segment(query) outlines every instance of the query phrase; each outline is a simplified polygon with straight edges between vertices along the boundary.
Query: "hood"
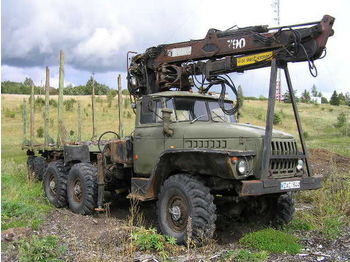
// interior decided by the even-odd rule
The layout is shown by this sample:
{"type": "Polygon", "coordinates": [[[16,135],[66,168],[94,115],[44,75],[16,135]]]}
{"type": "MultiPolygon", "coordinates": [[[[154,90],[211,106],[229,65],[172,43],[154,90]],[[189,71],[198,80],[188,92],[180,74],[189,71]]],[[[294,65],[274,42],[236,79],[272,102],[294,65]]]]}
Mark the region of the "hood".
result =
{"type": "MultiPolygon", "coordinates": [[[[249,124],[229,123],[224,123],[202,122],[198,121],[190,125],[190,122],[173,123],[172,126],[175,130],[175,135],[180,135],[179,132],[182,133],[184,138],[232,138],[236,137],[255,138],[261,138],[265,136],[265,128],[249,124]]],[[[281,131],[273,130],[272,138],[293,138],[292,135],[281,131]]]]}

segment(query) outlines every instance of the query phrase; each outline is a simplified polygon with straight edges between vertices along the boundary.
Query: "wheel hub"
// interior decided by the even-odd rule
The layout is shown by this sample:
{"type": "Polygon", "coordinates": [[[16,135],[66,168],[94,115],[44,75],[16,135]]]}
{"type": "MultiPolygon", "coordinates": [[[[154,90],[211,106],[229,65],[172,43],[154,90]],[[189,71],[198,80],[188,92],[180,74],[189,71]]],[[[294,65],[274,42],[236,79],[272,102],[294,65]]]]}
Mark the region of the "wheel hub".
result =
{"type": "Polygon", "coordinates": [[[56,194],[56,181],[54,176],[51,176],[50,179],[49,183],[49,187],[53,194],[56,194]]]}
{"type": "Polygon", "coordinates": [[[76,201],[81,202],[82,198],[82,190],[81,183],[79,179],[77,179],[74,184],[73,191],[73,196],[76,201]]]}
{"type": "Polygon", "coordinates": [[[168,204],[168,211],[167,218],[169,226],[175,231],[180,232],[181,232],[186,229],[189,212],[187,203],[184,197],[180,195],[175,195],[169,199],[168,204]]]}
{"type": "Polygon", "coordinates": [[[181,217],[181,210],[179,206],[174,206],[171,208],[169,208],[169,213],[170,213],[173,220],[178,221],[181,217]]]}

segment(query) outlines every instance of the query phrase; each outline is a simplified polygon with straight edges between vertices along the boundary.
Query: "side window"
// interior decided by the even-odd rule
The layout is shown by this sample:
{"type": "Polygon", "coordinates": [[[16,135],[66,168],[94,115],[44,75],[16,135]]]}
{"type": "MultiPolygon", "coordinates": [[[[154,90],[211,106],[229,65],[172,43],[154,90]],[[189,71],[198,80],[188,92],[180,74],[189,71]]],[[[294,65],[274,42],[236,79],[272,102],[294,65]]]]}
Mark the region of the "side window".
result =
{"type": "Polygon", "coordinates": [[[161,115],[162,104],[160,99],[154,100],[148,99],[144,99],[141,103],[141,110],[140,123],[142,124],[157,123],[162,122],[161,115]]]}

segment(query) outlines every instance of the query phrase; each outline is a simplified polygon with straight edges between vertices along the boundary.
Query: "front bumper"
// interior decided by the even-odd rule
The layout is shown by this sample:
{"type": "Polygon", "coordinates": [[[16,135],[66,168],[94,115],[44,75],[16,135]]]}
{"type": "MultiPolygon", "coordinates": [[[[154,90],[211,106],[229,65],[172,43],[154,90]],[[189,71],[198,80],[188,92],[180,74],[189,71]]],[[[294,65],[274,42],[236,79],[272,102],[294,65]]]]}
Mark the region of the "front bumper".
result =
{"type": "Polygon", "coordinates": [[[270,194],[288,192],[293,191],[310,190],[317,189],[322,187],[321,183],[323,178],[322,176],[314,176],[310,177],[298,177],[279,179],[254,180],[248,180],[240,181],[241,183],[239,192],[239,196],[257,196],[259,195],[270,194]],[[281,189],[283,182],[293,182],[295,181],[300,181],[300,187],[298,188],[285,189],[281,189]]]}

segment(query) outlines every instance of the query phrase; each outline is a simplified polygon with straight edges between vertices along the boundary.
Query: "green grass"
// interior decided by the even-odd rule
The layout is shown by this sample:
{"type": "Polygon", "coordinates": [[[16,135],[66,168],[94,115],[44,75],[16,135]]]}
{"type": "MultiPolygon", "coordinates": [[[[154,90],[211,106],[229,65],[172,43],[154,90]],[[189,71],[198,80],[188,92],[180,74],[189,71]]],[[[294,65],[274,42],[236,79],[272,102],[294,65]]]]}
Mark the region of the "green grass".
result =
{"type": "Polygon", "coordinates": [[[65,251],[65,247],[59,244],[59,239],[55,236],[47,236],[43,237],[33,236],[28,239],[24,239],[19,242],[19,262],[41,262],[50,261],[52,262],[65,261],[61,258],[65,251]]]}
{"type": "Polygon", "coordinates": [[[261,262],[265,261],[268,257],[268,253],[265,251],[253,252],[249,250],[241,249],[237,249],[239,250],[232,250],[228,251],[222,255],[222,256],[223,261],[227,261],[246,262],[261,262]]]}
{"type": "Polygon", "coordinates": [[[249,233],[242,237],[239,241],[241,244],[247,247],[263,251],[266,251],[270,253],[284,253],[295,254],[299,253],[302,247],[299,243],[298,238],[291,234],[270,228],[268,228],[255,232],[249,233]]]}
{"type": "Polygon", "coordinates": [[[44,196],[44,193],[40,182],[27,181],[26,174],[26,168],[25,164],[17,164],[13,161],[7,160],[2,160],[2,192],[1,221],[1,226],[2,230],[14,227],[30,227],[36,230],[40,224],[44,219],[47,212],[52,208],[49,204],[44,196]]]}

